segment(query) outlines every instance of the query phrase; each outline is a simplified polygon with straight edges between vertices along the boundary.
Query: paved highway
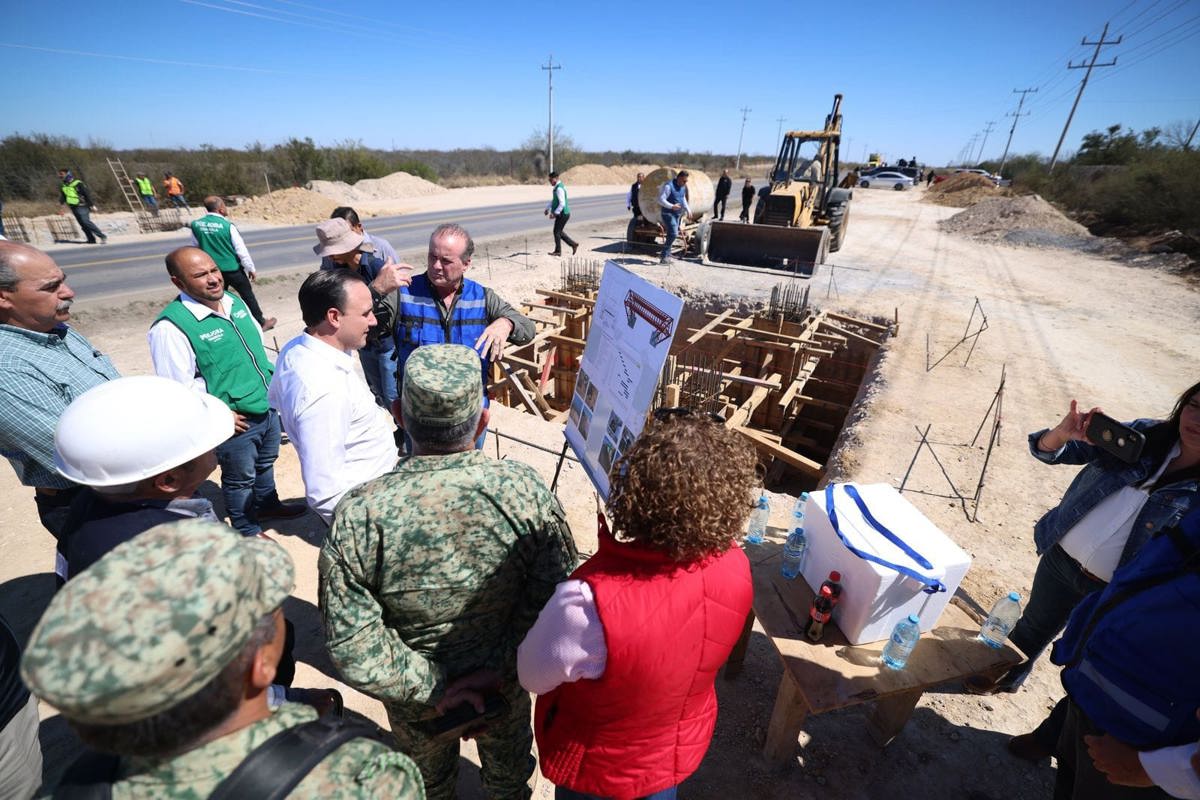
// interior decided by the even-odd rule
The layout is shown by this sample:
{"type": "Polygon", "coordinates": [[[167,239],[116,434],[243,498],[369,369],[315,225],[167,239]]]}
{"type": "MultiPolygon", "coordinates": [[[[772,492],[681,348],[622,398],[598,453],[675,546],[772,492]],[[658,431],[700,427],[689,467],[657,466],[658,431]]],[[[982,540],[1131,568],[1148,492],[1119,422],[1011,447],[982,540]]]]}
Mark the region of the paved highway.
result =
{"type": "MultiPolygon", "coordinates": [[[[54,260],[68,273],[70,285],[81,298],[95,298],[159,288],[167,281],[162,257],[174,247],[187,242],[186,233],[180,233],[178,242],[174,239],[62,248],[53,251],[54,260]]],[[[530,249],[535,252],[552,248],[551,222],[541,214],[545,204],[538,202],[372,218],[365,222],[368,231],[388,239],[403,259],[424,251],[431,230],[441,222],[454,221],[465,226],[476,240],[530,231],[539,234],[536,245],[531,240],[530,249]]],[[[260,275],[318,264],[311,247],[317,242],[313,224],[245,231],[243,235],[260,275]]],[[[573,199],[571,203],[571,226],[625,217],[623,195],[616,194],[573,199]]]]}

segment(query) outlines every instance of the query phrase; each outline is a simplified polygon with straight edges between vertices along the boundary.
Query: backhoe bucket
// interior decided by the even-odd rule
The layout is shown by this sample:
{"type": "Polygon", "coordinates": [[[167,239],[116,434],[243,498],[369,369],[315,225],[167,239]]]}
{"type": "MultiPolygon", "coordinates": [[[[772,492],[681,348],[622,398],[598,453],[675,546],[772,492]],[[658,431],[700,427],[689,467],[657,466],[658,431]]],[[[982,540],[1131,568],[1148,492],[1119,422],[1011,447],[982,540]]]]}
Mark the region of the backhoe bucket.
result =
{"type": "Polygon", "coordinates": [[[812,277],[817,265],[825,262],[829,246],[829,230],[825,227],[802,228],[714,221],[702,232],[701,253],[703,263],[719,266],[726,265],[760,267],[787,271],[801,277],[812,277]]]}

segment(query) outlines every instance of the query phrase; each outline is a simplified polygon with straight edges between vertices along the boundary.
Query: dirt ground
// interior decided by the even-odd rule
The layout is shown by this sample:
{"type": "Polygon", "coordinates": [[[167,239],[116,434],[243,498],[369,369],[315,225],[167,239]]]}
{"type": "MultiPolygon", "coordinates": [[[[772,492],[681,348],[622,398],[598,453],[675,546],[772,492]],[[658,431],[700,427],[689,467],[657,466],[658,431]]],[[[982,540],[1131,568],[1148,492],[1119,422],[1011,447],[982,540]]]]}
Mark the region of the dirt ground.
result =
{"type": "MultiPolygon", "coordinates": [[[[937,224],[958,211],[921,202],[922,192],[856,191],[845,246],[811,281],[815,304],[864,316],[899,317],[899,335],[889,342],[830,468],[833,478],[898,485],[918,446],[917,429],[932,425],[929,436],[956,489],[973,496],[983,465],[984,449],[969,446],[1006,371],[1001,438],[987,468],[977,522],[970,522],[960,503],[939,496],[952,491],[928,452],[916,460],[905,495],[974,558],[959,594],[985,608],[1009,589],[1027,595],[1036,560],[1030,531],[1038,516],[1057,502],[1076,470],[1043,466],[1026,453],[1025,434],[1058,421],[1072,397],[1121,419],[1166,415],[1178,393],[1197,379],[1195,354],[1200,352],[1200,306],[1195,287],[1176,276],[1075,251],[1014,246],[972,240],[942,231],[937,224]],[[977,300],[988,322],[967,359],[970,342],[961,344],[970,316],[977,300]]],[[[1020,694],[978,699],[949,684],[926,692],[904,732],[886,749],[876,748],[863,727],[870,703],[808,719],[791,763],[772,769],[759,755],[782,667],[770,644],[756,627],[741,677],[717,683],[721,710],[712,747],[699,771],[680,788],[683,798],[878,798],[922,795],[976,800],[1050,797],[1054,762],[1032,766],[1007,756],[1006,737],[1032,729],[1061,694],[1056,669],[1042,659],[1020,694]]],[[[37,521],[30,490],[18,485],[11,470],[0,470],[0,505],[7,523],[0,532],[0,609],[24,640],[51,595],[53,542],[37,521]]],[[[312,514],[279,528],[279,540],[296,561],[298,584],[285,610],[299,630],[297,685],[340,687],[352,708],[383,722],[380,704],[341,685],[322,648],[316,601],[316,556],[323,525],[312,514]]],[[[665,269],[649,257],[623,254],[624,221],[571,228],[589,257],[613,259],[673,290],[711,302],[715,286],[733,303],[764,301],[779,276],[679,262],[665,269]]],[[[75,324],[128,375],[151,371],[144,331],[156,311],[171,295],[166,287],[117,309],[79,296],[75,324]]],[[[513,302],[531,298],[536,287],[557,287],[561,262],[544,255],[549,225],[542,240],[525,236],[480,242],[471,275],[513,302]]],[[[568,462],[558,489],[582,552],[594,550],[593,496],[581,469],[568,462]]],[[[280,345],[302,328],[293,297],[305,271],[259,282],[260,299],[281,321],[269,338],[280,345]]],[[[43,704],[42,736],[48,781],[57,776],[78,747],[62,721],[43,704]]],[[[562,443],[561,428],[500,407],[494,428],[556,450],[562,443]]],[[[283,496],[303,496],[295,451],[285,446],[276,468],[283,496]]],[[[500,456],[530,461],[549,481],[555,458],[501,438],[500,456]]],[[[466,747],[461,796],[479,797],[474,752],[466,747]]],[[[446,207],[448,192],[413,200],[413,211],[446,207]]],[[[774,496],[774,522],[782,524],[792,498],[774,496]]],[[[549,798],[553,790],[543,780],[535,796],[549,798]]],[[[515,203],[531,187],[513,187],[515,203]]],[[[493,187],[487,197],[503,195],[507,187],[493,187]]]]}

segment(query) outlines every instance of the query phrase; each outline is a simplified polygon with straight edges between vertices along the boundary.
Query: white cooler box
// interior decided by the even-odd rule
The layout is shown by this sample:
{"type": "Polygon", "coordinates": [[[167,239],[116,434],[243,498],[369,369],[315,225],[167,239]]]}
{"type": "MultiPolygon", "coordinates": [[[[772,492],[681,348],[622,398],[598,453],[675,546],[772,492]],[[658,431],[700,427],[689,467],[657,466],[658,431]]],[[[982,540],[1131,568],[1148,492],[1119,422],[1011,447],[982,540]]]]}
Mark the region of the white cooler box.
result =
{"type": "Polygon", "coordinates": [[[833,569],[842,573],[843,594],[832,618],[851,644],[858,645],[888,639],[896,623],[910,614],[918,615],[922,634],[933,629],[970,565],[970,557],[890,485],[833,484],[833,505],[840,531],[856,549],[917,573],[924,579],[940,581],[946,590],[931,595],[920,580],[854,554],[835,533],[826,506],[827,490],[812,492],[806,506],[805,525],[810,548],[801,574],[815,592],[833,569]],[[930,569],[921,565],[867,521],[852,497],[846,492],[846,486],[854,486],[871,516],[932,565],[930,569]]]}

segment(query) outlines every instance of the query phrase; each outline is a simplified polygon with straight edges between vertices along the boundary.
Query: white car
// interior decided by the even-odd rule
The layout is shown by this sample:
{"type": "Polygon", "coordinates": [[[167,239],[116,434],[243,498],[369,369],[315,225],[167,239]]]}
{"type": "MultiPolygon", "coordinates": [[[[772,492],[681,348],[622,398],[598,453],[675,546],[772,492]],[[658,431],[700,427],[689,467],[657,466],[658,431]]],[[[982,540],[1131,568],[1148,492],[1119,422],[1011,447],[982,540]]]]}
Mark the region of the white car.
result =
{"type": "Polygon", "coordinates": [[[955,174],[962,173],[967,173],[978,174],[991,180],[997,186],[1011,186],[1011,180],[1001,178],[999,175],[992,174],[983,169],[974,168],[964,169],[955,169],[955,174]]]}
{"type": "Polygon", "coordinates": [[[859,185],[863,189],[872,187],[883,188],[892,188],[896,190],[906,190],[914,185],[913,179],[898,172],[882,171],[860,178],[859,185]]]}

